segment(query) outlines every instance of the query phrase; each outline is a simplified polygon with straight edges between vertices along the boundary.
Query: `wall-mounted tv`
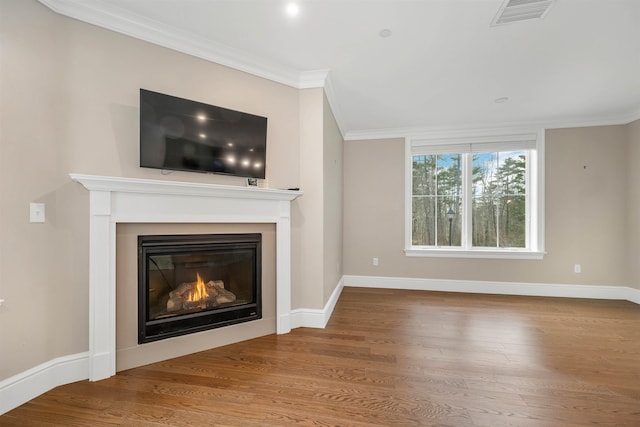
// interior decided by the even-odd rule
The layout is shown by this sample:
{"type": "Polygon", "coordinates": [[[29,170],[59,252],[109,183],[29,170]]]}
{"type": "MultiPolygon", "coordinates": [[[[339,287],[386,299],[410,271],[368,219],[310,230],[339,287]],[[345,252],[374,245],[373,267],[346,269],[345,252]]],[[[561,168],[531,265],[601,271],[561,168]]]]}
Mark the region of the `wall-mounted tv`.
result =
{"type": "Polygon", "coordinates": [[[265,179],[267,118],[176,97],[147,90],[140,88],[140,166],[150,168],[222,174],[265,179]]]}

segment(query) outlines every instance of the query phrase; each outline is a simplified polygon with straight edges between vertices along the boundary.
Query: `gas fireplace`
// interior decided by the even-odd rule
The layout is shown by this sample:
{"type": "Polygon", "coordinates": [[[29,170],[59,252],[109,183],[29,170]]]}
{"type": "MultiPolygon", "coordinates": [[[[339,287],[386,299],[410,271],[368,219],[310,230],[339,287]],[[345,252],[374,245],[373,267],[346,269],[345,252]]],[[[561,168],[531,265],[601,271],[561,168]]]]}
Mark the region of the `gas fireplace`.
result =
{"type": "Polygon", "coordinates": [[[154,235],[138,237],[139,288],[138,313],[139,320],[138,340],[140,344],[180,335],[192,333],[262,318],[261,301],[261,234],[207,234],[203,235],[154,235]]]}

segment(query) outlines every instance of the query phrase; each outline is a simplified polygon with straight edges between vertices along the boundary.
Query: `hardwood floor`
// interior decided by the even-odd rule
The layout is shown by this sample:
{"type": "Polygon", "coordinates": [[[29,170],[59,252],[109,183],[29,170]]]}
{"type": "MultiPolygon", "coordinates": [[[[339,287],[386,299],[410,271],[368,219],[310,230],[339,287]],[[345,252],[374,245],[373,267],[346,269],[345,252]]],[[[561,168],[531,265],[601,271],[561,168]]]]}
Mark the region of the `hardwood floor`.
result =
{"type": "Polygon", "coordinates": [[[84,381],[59,387],[0,417],[0,426],[373,426],[616,426],[640,426],[640,306],[629,302],[479,295],[411,291],[345,288],[326,329],[297,329],[286,335],[273,335],[118,373],[115,377],[95,383],[84,381]]]}

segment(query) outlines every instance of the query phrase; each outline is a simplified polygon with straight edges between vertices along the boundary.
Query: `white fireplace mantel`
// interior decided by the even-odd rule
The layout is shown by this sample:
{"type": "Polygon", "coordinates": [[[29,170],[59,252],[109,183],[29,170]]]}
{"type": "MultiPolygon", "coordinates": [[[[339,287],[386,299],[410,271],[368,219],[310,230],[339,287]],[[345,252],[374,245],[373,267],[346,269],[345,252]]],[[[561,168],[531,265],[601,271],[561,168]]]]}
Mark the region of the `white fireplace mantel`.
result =
{"type": "Polygon", "coordinates": [[[268,189],[210,184],[71,174],[71,179],[83,185],[90,193],[90,313],[89,380],[95,381],[115,375],[116,358],[116,223],[276,223],[276,313],[278,334],[288,333],[291,329],[291,244],[290,203],[303,193],[296,191],[268,189]]]}

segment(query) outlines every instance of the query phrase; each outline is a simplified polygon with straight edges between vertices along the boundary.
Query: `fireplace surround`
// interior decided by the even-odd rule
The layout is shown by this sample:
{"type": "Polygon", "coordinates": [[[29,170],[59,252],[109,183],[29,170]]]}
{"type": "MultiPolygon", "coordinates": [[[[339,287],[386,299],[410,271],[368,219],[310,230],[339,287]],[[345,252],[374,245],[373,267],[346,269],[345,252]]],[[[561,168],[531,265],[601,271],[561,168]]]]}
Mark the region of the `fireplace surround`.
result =
{"type": "Polygon", "coordinates": [[[72,180],[81,184],[89,191],[89,215],[90,231],[89,254],[90,269],[89,286],[89,380],[95,381],[115,375],[116,339],[115,304],[116,296],[115,269],[116,227],[118,223],[228,224],[251,223],[270,223],[276,225],[276,330],[279,335],[291,331],[291,223],[290,218],[291,202],[303,193],[299,191],[281,190],[210,184],[74,174],[69,174],[72,180]]]}

